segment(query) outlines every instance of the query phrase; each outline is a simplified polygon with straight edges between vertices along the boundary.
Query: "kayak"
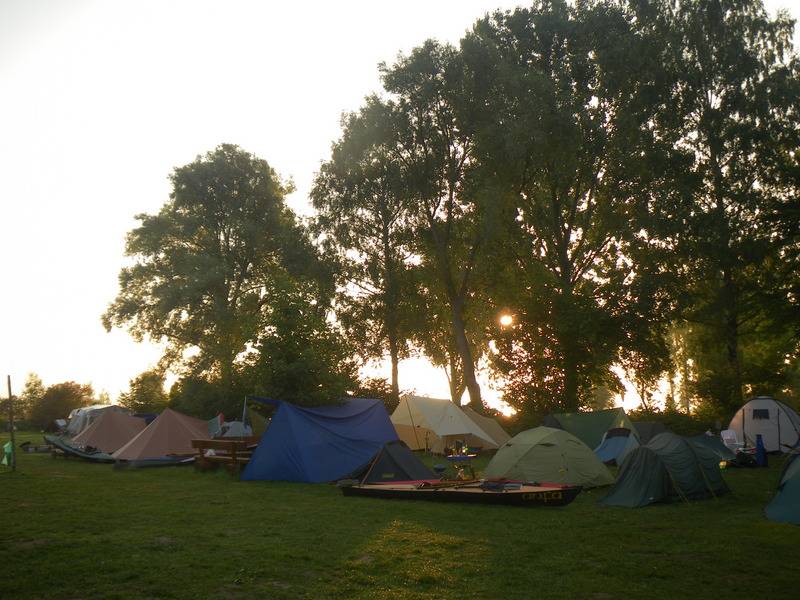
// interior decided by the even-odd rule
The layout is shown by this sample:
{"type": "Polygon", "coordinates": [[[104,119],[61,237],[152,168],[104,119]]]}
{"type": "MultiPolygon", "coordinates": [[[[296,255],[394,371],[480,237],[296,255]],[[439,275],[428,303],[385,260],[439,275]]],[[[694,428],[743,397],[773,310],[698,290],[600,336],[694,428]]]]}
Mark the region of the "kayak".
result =
{"type": "Polygon", "coordinates": [[[513,482],[480,481],[456,482],[410,481],[372,484],[357,484],[340,486],[344,495],[388,499],[397,499],[420,500],[518,506],[565,506],[574,500],[581,491],[582,487],[553,484],[537,484],[513,482]]]}

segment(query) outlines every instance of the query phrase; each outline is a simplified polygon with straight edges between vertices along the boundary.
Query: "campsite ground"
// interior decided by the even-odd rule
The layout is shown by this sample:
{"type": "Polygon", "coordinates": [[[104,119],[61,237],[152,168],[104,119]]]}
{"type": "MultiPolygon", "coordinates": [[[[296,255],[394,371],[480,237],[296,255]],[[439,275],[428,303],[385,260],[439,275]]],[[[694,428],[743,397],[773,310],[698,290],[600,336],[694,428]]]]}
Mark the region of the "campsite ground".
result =
{"type": "Polygon", "coordinates": [[[585,492],[567,508],[513,508],[344,498],[335,486],[240,482],[223,472],[197,473],[191,468],[169,468],[120,472],[106,466],[20,453],[17,474],[0,467],[0,530],[1,598],[427,598],[678,598],[725,595],[778,598],[796,597],[796,569],[775,566],[795,562],[800,540],[800,528],[766,521],[761,510],[774,492],[781,460],[773,457],[768,470],[729,470],[724,474],[734,493],[716,500],[633,509],[602,508],[595,504],[603,491],[585,492]]]}

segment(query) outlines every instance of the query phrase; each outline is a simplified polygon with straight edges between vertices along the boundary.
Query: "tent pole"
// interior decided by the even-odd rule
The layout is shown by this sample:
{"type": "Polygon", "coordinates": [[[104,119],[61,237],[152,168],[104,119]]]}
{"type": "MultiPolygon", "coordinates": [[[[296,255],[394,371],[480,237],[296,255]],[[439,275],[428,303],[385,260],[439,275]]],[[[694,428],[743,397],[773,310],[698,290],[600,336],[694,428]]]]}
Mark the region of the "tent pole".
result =
{"type": "Polygon", "coordinates": [[[9,419],[11,435],[12,452],[11,453],[11,464],[12,472],[16,470],[16,449],[15,428],[13,408],[13,399],[10,380],[10,375],[7,375],[8,398],[9,406],[9,419]]]}
{"type": "Polygon", "coordinates": [[[405,400],[411,423],[412,427],[412,431],[414,432],[415,440],[417,447],[419,447],[419,440],[417,435],[416,428],[410,408],[410,405],[408,401],[408,397],[406,397],[405,400]]]}
{"type": "Polygon", "coordinates": [[[745,447],[747,445],[746,438],[745,427],[745,423],[746,415],[744,407],[743,406],[741,410],[742,416],[742,443],[745,447]]]}

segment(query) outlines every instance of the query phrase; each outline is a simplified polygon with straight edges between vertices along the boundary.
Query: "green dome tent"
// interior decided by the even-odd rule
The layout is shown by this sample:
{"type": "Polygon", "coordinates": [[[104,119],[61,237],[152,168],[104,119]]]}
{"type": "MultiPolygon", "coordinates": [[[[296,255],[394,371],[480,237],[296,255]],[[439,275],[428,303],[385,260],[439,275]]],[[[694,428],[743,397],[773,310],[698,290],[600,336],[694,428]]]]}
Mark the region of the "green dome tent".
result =
{"type": "Polygon", "coordinates": [[[608,469],[596,456],[590,448],[573,435],[563,430],[546,427],[538,427],[520,433],[512,438],[499,449],[487,467],[484,474],[487,479],[502,478],[526,481],[555,483],[593,487],[613,484],[614,480],[608,469]]]}
{"type": "Polygon", "coordinates": [[[788,459],[782,471],[777,493],[765,510],[766,517],[773,521],[791,523],[800,525],[800,458],[800,454],[792,454],[788,459]]]}
{"type": "Polygon", "coordinates": [[[604,434],[611,429],[618,428],[624,428],[632,431],[638,438],[638,434],[633,424],[627,416],[623,408],[612,408],[590,412],[566,413],[557,413],[549,415],[544,419],[543,424],[549,427],[560,428],[572,434],[578,438],[593,450],[602,444],[604,434]]]}
{"type": "Polygon", "coordinates": [[[657,502],[678,499],[696,499],[719,495],[728,491],[719,468],[719,458],[713,450],[671,433],[662,433],[653,438],[647,445],[636,448],[625,458],[618,474],[617,481],[609,493],[600,503],[609,506],[640,507],[657,502]]]}

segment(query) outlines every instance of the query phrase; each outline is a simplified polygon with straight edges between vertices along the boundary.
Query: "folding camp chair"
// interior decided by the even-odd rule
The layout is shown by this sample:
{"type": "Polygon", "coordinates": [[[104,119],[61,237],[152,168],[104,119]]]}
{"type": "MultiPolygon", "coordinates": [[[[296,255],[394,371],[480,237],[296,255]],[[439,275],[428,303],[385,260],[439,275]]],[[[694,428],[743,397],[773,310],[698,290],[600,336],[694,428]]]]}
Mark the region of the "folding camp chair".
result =
{"type": "Polygon", "coordinates": [[[738,437],[736,431],[731,429],[727,429],[720,432],[721,437],[724,444],[735,453],[736,452],[741,450],[744,448],[745,444],[738,441],[738,437]]]}

